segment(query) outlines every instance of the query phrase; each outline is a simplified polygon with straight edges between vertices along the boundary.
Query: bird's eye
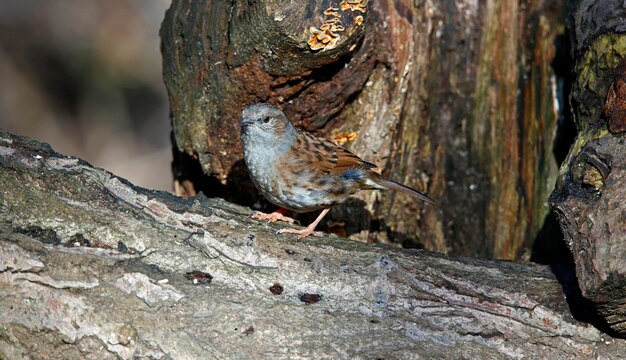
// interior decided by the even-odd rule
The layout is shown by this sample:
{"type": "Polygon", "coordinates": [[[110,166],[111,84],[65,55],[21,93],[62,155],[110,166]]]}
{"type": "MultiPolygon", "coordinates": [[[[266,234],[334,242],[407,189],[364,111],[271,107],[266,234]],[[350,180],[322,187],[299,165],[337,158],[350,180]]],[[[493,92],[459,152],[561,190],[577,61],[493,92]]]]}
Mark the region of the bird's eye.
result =
{"type": "Polygon", "coordinates": [[[270,119],[270,118],[271,117],[267,116],[262,119],[263,123],[269,123],[270,119]]]}

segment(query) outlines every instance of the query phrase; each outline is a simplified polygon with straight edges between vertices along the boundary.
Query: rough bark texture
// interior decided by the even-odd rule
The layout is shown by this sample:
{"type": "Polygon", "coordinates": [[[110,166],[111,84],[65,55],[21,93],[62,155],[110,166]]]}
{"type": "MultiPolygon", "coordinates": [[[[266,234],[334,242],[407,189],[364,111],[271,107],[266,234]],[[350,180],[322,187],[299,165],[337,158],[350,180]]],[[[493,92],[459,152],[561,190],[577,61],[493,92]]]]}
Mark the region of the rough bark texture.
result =
{"type": "Polygon", "coordinates": [[[626,12],[626,4],[620,1],[582,1],[577,6],[573,16],[574,39],[575,79],[571,97],[572,108],[579,132],[566,161],[561,168],[556,188],[551,198],[551,203],[559,219],[560,224],[575,261],[578,280],[583,295],[592,301],[612,328],[624,336],[626,332],[626,143],[625,136],[626,124],[626,27],[623,22],[626,12]]]}
{"type": "Polygon", "coordinates": [[[552,359],[591,358],[617,359],[623,356],[624,340],[610,338],[593,327],[573,319],[565,297],[573,309],[584,307],[574,292],[562,292],[572,284],[558,282],[546,266],[460,258],[360,243],[331,236],[298,242],[293,236],[275,236],[277,226],[251,221],[247,208],[203,197],[186,200],[164,193],[145,190],[80,160],[55,153],[47,146],[0,130],[0,312],[0,357],[4,359],[147,358],[297,358],[548,358],[552,359]]]}
{"type": "Polygon", "coordinates": [[[359,155],[381,166],[383,174],[424,191],[443,205],[437,210],[400,194],[364,192],[347,205],[334,209],[329,217],[351,238],[371,241],[392,242],[439,251],[511,259],[519,257],[539,231],[547,213],[547,197],[553,186],[557,168],[551,150],[555,125],[554,75],[549,64],[554,56],[554,39],[563,29],[563,2],[536,0],[521,3],[517,0],[475,1],[442,0],[413,2],[404,0],[363,1],[364,11],[338,10],[345,28],[332,49],[312,50],[310,29],[333,19],[323,11],[331,6],[341,8],[340,1],[173,1],[161,28],[165,80],[171,102],[178,162],[179,193],[192,194],[199,190],[250,205],[256,200],[243,166],[237,123],[242,107],[261,100],[280,105],[293,121],[311,131],[329,138],[341,138],[342,133],[357,132],[357,138],[345,146],[359,155]],[[194,179],[198,164],[213,181],[194,179]]]}

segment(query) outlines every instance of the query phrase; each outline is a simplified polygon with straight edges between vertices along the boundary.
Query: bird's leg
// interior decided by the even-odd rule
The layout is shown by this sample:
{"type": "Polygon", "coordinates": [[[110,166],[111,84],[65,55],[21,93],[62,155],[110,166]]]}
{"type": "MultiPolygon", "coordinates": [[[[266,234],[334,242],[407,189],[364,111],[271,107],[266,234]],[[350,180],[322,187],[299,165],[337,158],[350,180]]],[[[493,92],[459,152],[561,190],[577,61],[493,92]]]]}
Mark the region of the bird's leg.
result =
{"type": "Polygon", "coordinates": [[[253,214],[252,217],[254,219],[264,220],[268,220],[269,222],[273,222],[278,221],[278,220],[287,222],[291,224],[292,224],[296,221],[292,218],[284,215],[285,209],[280,208],[276,211],[272,213],[267,214],[267,213],[258,212],[258,211],[253,214]]]}
{"type": "Polygon", "coordinates": [[[317,236],[322,236],[323,234],[322,232],[314,231],[316,227],[325,215],[329,212],[330,208],[325,208],[320,214],[315,221],[310,224],[310,225],[303,229],[286,228],[278,230],[278,233],[288,233],[297,234],[299,239],[303,238],[310,235],[317,236]]]}

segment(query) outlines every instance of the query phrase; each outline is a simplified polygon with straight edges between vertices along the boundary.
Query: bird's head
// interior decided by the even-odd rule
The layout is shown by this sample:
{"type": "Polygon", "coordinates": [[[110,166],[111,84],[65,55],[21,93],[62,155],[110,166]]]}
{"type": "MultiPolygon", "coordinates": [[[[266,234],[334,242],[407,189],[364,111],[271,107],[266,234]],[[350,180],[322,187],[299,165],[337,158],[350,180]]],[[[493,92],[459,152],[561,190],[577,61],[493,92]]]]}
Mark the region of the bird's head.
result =
{"type": "Polygon", "coordinates": [[[240,122],[241,130],[241,137],[245,146],[256,144],[262,144],[266,146],[283,146],[287,144],[291,145],[295,138],[295,129],[286,117],[282,110],[269,104],[263,103],[258,103],[246,107],[242,113],[242,118],[240,122]]]}

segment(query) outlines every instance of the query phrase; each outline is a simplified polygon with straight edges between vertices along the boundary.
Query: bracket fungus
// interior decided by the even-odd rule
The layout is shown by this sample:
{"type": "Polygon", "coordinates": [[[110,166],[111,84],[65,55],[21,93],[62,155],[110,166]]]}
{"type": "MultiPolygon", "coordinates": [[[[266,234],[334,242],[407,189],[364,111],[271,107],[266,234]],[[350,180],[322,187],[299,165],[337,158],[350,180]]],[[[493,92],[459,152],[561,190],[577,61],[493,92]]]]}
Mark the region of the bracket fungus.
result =
{"type": "Polygon", "coordinates": [[[339,7],[335,7],[331,6],[324,10],[323,14],[325,19],[322,25],[318,27],[313,26],[309,27],[310,36],[307,43],[311,50],[329,50],[336,47],[342,32],[346,31],[346,27],[342,21],[342,13],[350,9],[350,13],[346,14],[347,20],[347,24],[358,26],[363,25],[364,19],[362,15],[354,16],[349,14],[356,10],[364,13],[367,4],[369,0],[344,0],[339,7]]]}
{"type": "Polygon", "coordinates": [[[308,44],[312,50],[326,50],[331,49],[335,47],[339,39],[339,35],[333,33],[330,29],[324,30],[317,29],[316,27],[312,27],[308,30],[312,33],[312,36],[308,42],[308,44]]]}
{"type": "Polygon", "coordinates": [[[348,9],[352,11],[358,11],[362,13],[366,13],[366,7],[369,1],[370,0],[344,0],[340,3],[340,7],[342,11],[348,10],[348,9]]]}
{"type": "Polygon", "coordinates": [[[338,145],[343,146],[347,143],[352,141],[356,139],[359,135],[355,132],[341,132],[335,135],[334,134],[333,139],[338,145]]]}
{"type": "Polygon", "coordinates": [[[312,35],[308,42],[308,44],[312,50],[328,50],[335,47],[340,37],[337,33],[345,30],[341,22],[341,14],[338,12],[340,8],[335,8],[331,6],[323,12],[326,17],[326,19],[319,29],[315,27],[310,27],[309,31],[312,35]]]}

